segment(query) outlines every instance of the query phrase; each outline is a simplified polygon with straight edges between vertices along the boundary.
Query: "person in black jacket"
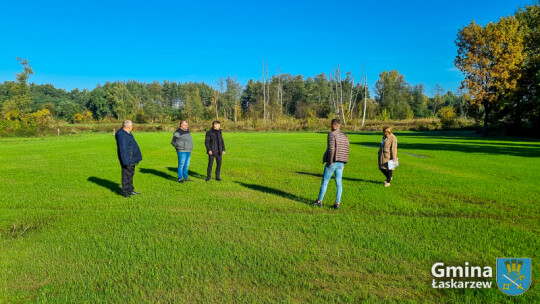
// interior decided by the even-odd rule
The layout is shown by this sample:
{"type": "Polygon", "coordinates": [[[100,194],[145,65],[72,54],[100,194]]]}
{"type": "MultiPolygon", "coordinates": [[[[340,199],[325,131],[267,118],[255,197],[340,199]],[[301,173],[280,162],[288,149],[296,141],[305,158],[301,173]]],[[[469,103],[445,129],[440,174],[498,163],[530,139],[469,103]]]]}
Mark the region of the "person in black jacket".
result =
{"type": "Polygon", "coordinates": [[[134,191],[133,182],[133,178],[135,171],[135,167],[142,159],[142,155],[140,149],[131,132],[133,128],[133,124],[129,119],[123,122],[123,127],[117,131],[115,135],[117,146],[117,151],[119,160],[122,167],[122,193],[125,198],[129,197],[133,195],[141,194],[134,191]]]}
{"type": "Polygon", "coordinates": [[[211,175],[214,159],[215,158],[217,163],[216,168],[215,175],[217,181],[221,181],[220,174],[222,160],[222,156],[225,155],[225,146],[220,128],[220,122],[215,120],[212,124],[212,129],[206,132],[205,140],[205,144],[209,158],[207,172],[207,176],[206,181],[209,181],[211,179],[211,175]]]}

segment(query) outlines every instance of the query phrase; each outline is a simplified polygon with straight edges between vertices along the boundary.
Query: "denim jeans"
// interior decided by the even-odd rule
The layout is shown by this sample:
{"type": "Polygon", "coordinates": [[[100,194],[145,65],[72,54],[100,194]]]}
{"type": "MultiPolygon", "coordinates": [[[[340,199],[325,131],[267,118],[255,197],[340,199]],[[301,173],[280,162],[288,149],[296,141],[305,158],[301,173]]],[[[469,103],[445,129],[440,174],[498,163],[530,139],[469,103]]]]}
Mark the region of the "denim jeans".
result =
{"type": "Polygon", "coordinates": [[[178,178],[181,179],[188,179],[188,169],[190,161],[191,153],[192,152],[178,152],[178,178]]]}
{"type": "Polygon", "coordinates": [[[326,192],[329,181],[334,173],[335,171],[335,178],[337,189],[337,193],[335,202],[340,203],[342,192],[342,178],[344,167],[344,162],[334,162],[332,165],[326,164],[324,171],[320,190],[318,200],[323,201],[324,196],[326,192]]]}

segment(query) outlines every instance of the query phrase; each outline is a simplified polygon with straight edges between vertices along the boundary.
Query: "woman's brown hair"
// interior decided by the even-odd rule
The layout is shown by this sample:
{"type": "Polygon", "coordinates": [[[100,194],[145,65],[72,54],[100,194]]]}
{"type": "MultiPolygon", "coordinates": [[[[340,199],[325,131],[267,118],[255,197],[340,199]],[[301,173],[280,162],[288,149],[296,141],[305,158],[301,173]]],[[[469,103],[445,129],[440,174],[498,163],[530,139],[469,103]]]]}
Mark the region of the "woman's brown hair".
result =
{"type": "Polygon", "coordinates": [[[383,133],[386,137],[387,136],[391,134],[392,134],[393,129],[392,128],[391,126],[387,126],[383,127],[383,133]]]}

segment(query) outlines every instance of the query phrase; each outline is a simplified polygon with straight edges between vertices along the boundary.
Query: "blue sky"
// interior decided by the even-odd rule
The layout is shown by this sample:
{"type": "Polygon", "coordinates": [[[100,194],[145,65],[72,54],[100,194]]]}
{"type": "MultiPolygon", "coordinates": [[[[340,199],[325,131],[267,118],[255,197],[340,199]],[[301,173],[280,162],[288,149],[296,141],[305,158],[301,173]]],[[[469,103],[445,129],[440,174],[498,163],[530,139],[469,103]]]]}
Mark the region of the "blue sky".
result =
{"type": "Polygon", "coordinates": [[[120,80],[159,81],[197,81],[215,85],[218,78],[233,74],[243,85],[250,79],[262,79],[262,57],[268,63],[270,74],[285,73],[313,76],[323,72],[329,75],[339,63],[343,72],[350,71],[359,78],[364,65],[371,89],[381,71],[397,69],[410,84],[424,83],[427,94],[431,96],[437,83],[447,90],[456,91],[463,77],[454,67],[453,62],[456,53],[455,40],[458,29],[475,19],[477,23],[484,24],[514,13],[517,8],[535,2],[522,0],[388,1],[158,1],[1,1],[0,6],[0,81],[13,80],[20,67],[15,57],[28,58],[35,72],[29,82],[52,84],[56,87],[68,90],[75,88],[93,89],[97,83],[120,80]]]}

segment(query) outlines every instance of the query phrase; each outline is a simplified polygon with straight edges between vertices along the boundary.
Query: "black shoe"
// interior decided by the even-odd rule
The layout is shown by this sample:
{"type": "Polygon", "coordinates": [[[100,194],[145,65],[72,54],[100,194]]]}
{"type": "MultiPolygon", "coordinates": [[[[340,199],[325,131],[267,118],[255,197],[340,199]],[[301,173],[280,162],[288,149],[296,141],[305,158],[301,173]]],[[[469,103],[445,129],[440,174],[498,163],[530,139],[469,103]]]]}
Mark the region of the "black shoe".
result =
{"type": "Polygon", "coordinates": [[[309,205],[313,206],[322,207],[323,207],[323,205],[321,201],[317,200],[309,205]]]}
{"type": "Polygon", "coordinates": [[[130,195],[140,195],[141,193],[133,191],[133,193],[132,191],[130,195]]]}
{"type": "Polygon", "coordinates": [[[205,181],[207,182],[210,181],[211,178],[209,177],[207,177],[205,181]]]}
{"type": "Polygon", "coordinates": [[[337,210],[338,209],[340,209],[340,203],[333,203],[335,204],[331,207],[337,210]]]}
{"type": "Polygon", "coordinates": [[[187,182],[188,180],[189,182],[194,181],[188,178],[187,178],[183,180],[187,182]]]}
{"type": "Polygon", "coordinates": [[[221,178],[217,177],[216,180],[217,181],[221,181],[221,178]]]}
{"type": "Polygon", "coordinates": [[[178,179],[179,184],[180,183],[183,183],[185,181],[182,179],[178,179]]]}
{"type": "Polygon", "coordinates": [[[131,194],[127,194],[122,196],[125,198],[130,198],[131,196],[131,194]]]}

